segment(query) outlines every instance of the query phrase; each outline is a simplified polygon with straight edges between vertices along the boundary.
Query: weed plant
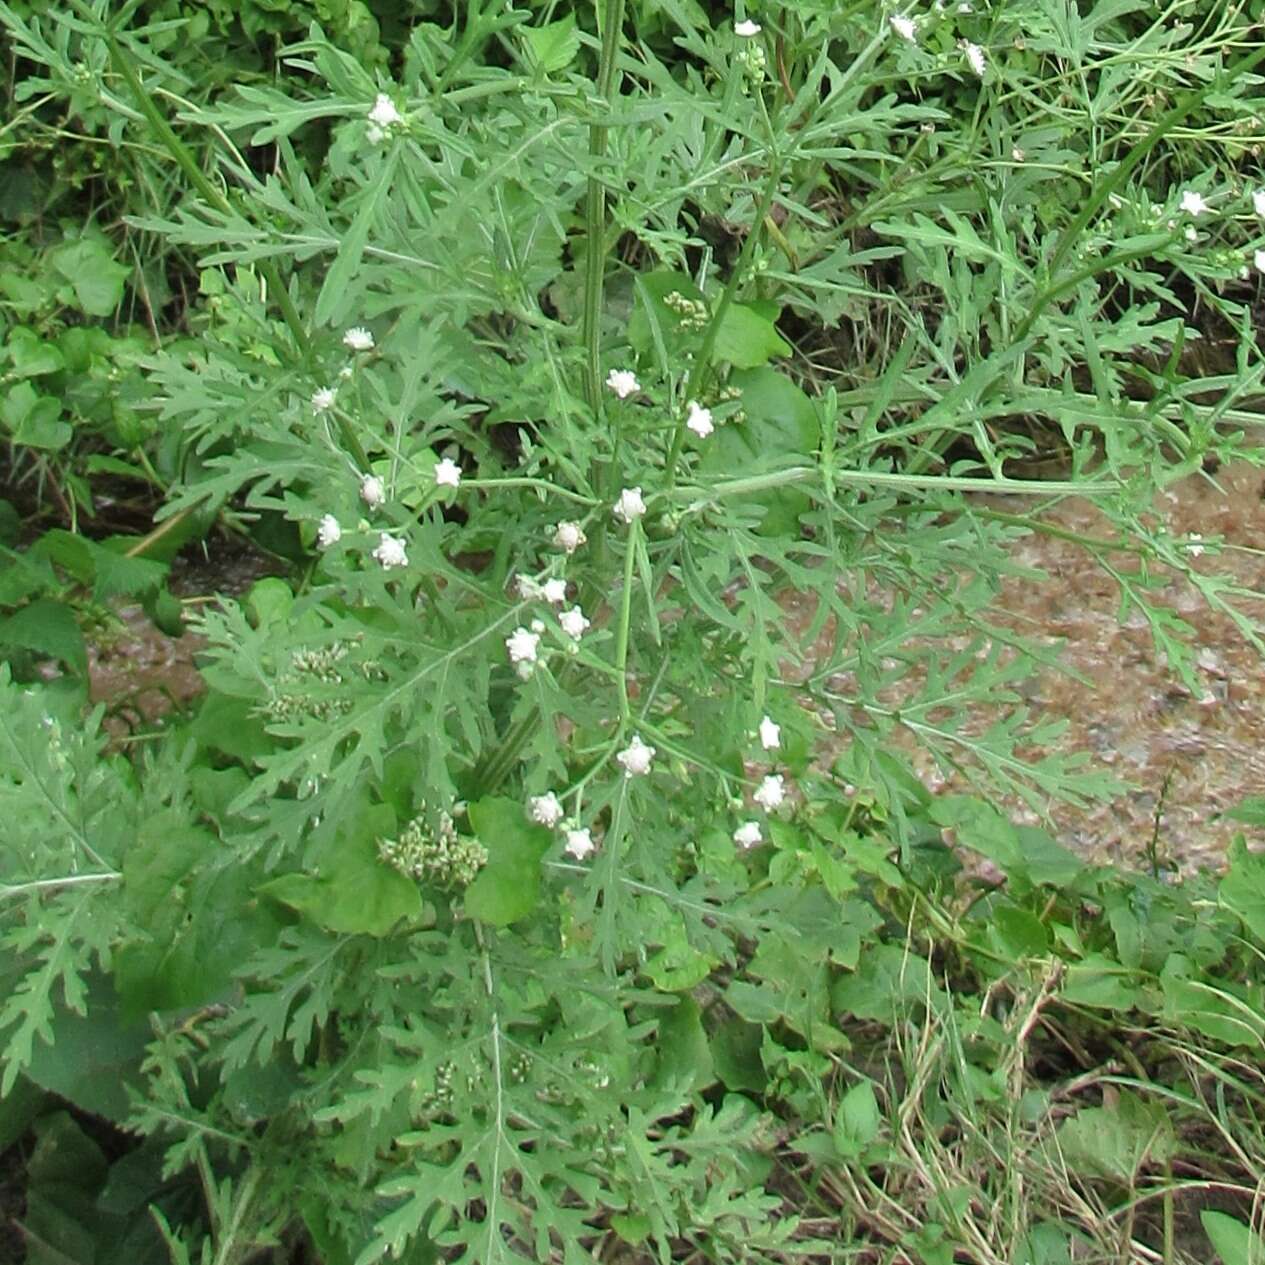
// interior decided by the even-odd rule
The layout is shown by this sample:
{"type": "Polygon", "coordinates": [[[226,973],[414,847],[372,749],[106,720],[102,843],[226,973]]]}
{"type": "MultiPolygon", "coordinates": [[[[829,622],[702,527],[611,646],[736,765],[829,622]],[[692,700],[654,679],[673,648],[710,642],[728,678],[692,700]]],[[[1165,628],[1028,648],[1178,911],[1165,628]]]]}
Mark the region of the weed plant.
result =
{"type": "MultiPolygon", "coordinates": [[[[281,51],[281,76],[179,103],[161,88],[169,63],[118,14],[72,0],[69,27],[92,53],[101,109],[178,193],[132,209],[126,227],[197,263],[200,301],[138,361],[146,388],[134,402],[171,477],[158,528],[128,545],[90,544],[75,580],[110,592],[158,591],[149,542],[217,514],[263,537],[299,567],[199,613],[205,701],[132,759],[108,748],[80,693],[4,675],[0,759],[6,816],[4,1121],[11,1135],[40,1118],[31,1182],[40,1241],[99,1262],[378,1261],[791,1260],[1179,1260],[1189,1195],[1217,1191],[1206,1232],[1226,1261],[1250,1260],[1259,1130],[1265,865],[1240,842],[1225,876],[1180,885],[1092,866],[1038,828],[1013,826],[988,800],[1017,792],[1033,809],[1115,788],[1027,711],[1016,688],[1046,658],[992,619],[1011,544],[1061,495],[1093,497],[1108,525],[1084,540],[1180,676],[1192,681],[1191,630],[1152,593],[1175,570],[1257,640],[1235,592],[1189,563],[1219,541],[1174,539],[1150,507],[1154,493],[1213,458],[1262,457],[1250,439],[1261,369],[1250,313],[1265,255],[1265,197],[1243,170],[1264,53],[1241,7],[1015,4],[899,11],[824,3],[714,15],[687,0],[426,13],[387,62],[356,55],[315,24],[281,51]],[[931,796],[891,741],[902,728],[979,792],[931,796]],[[120,1124],[142,1140],[113,1165],[73,1116],[48,1112],[42,1090],[120,1124]],[[1229,343],[1232,368],[1192,367],[1186,343],[1229,343]],[[1026,514],[984,509],[966,498],[981,489],[1029,498],[1026,514]],[[1033,478],[1033,461],[1057,443],[1061,478],[1033,478]],[[77,1203],[66,1198],[57,1156],[75,1156],[77,1203]],[[1002,876],[989,885],[961,868],[981,856],[1002,876]]],[[[55,594],[19,590],[0,639],[85,669],[55,594]]],[[[0,5],[25,58],[65,78],[67,54],[35,19],[0,5]]],[[[44,543],[5,557],[62,581],[70,564],[44,543]]]]}

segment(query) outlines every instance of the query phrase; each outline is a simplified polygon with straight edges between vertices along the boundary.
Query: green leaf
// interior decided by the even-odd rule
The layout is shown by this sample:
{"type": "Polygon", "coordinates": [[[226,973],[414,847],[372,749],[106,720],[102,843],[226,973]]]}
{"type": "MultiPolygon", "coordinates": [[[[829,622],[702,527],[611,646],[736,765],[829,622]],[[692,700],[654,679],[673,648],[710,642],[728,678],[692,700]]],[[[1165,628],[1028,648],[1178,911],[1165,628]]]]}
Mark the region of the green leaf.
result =
{"type": "Polygon", "coordinates": [[[400,921],[419,916],[423,907],[417,883],[384,863],[378,856],[378,840],[393,835],[397,823],[393,812],[386,805],[372,805],[356,818],[350,837],[342,834],[330,853],[327,870],[319,874],[287,874],[261,886],[260,893],[297,910],[327,930],[342,934],[367,934],[378,937],[387,936],[400,921]]]}
{"type": "Polygon", "coordinates": [[[1252,825],[1265,826],[1265,796],[1250,796],[1225,813],[1225,817],[1252,825]]]}
{"type": "Polygon", "coordinates": [[[1248,1226],[1227,1214],[1212,1210],[1201,1210],[1200,1215],[1201,1223],[1214,1249],[1220,1257],[1223,1265],[1265,1265],[1265,1240],[1248,1226]]]}
{"type": "Polygon", "coordinates": [[[524,39],[529,62],[533,67],[548,73],[556,72],[566,67],[574,58],[581,44],[574,16],[569,14],[561,20],[539,27],[520,26],[519,30],[524,39]]]}
{"type": "Polygon", "coordinates": [[[1082,961],[1068,966],[1059,994],[1066,1002],[1101,1009],[1129,1010],[1138,1005],[1143,997],[1135,973],[1112,959],[1100,954],[1090,954],[1082,961]]]}
{"type": "Polygon", "coordinates": [[[10,389],[0,410],[0,418],[10,430],[14,441],[32,447],[55,451],[65,446],[73,434],[72,427],[61,420],[62,403],[54,397],[39,395],[29,382],[21,382],[10,389]]]}
{"type": "Polygon", "coordinates": [[[754,369],[767,365],[771,358],[791,355],[792,348],[778,334],[773,319],[759,311],[752,305],[732,303],[722,318],[717,333],[714,353],[717,360],[727,361],[737,369],[754,369]]]}
{"type": "Polygon", "coordinates": [[[85,679],[88,672],[87,650],[82,632],[70,608],[64,604],[50,599],[39,599],[0,621],[0,645],[16,646],[31,650],[37,654],[60,659],[85,679]]]}
{"type": "Polygon", "coordinates": [[[745,1090],[758,1094],[766,1090],[767,1076],[761,1056],[762,1030],[760,1025],[747,1022],[740,1018],[731,1018],[720,1026],[711,1037],[710,1045],[717,1075],[727,1088],[734,1090],[745,1090]]]}
{"type": "Polygon", "coordinates": [[[1218,893],[1221,904],[1239,916],[1257,940],[1265,940],[1265,855],[1249,852],[1243,839],[1240,835],[1234,839],[1229,850],[1230,867],[1220,884],[1218,893]]]}
{"type": "Polygon", "coordinates": [[[52,258],[55,269],[70,282],[79,305],[86,314],[99,317],[111,316],[122,300],[125,282],[131,270],[115,261],[106,245],[96,239],[81,239],[56,249],[52,258]]]}
{"type": "Polygon", "coordinates": [[[467,914],[493,926],[504,927],[531,912],[539,897],[542,858],[552,842],[548,829],[528,822],[521,803],[505,798],[489,798],[470,804],[468,811],[471,828],[487,850],[488,862],[467,889],[464,903],[467,914]]]}
{"type": "Polygon", "coordinates": [[[1164,1106],[1158,1102],[1149,1102],[1127,1091],[1120,1091],[1115,1103],[1099,1108],[1084,1108],[1062,1123],[1055,1135],[1069,1170],[1080,1175],[1100,1176],[1131,1183],[1144,1165],[1162,1164],[1174,1154],[1176,1140],[1164,1106]]]}
{"type": "Polygon", "coordinates": [[[17,327],[10,333],[7,348],[10,360],[15,374],[20,377],[34,377],[60,372],[65,366],[64,357],[57,346],[42,339],[34,331],[24,327],[17,327]]]}
{"type": "Polygon", "coordinates": [[[840,1157],[851,1160],[859,1158],[876,1137],[881,1123],[881,1117],[872,1082],[864,1080],[852,1087],[843,1097],[836,1112],[833,1130],[834,1145],[840,1157]]]}
{"type": "Polygon", "coordinates": [[[650,1082],[653,1088],[673,1091],[683,1096],[702,1089],[715,1080],[714,1064],[697,1003],[687,994],[680,994],[675,1007],[665,1013],[659,1022],[657,1045],[658,1057],[655,1070],[650,1082]]]}

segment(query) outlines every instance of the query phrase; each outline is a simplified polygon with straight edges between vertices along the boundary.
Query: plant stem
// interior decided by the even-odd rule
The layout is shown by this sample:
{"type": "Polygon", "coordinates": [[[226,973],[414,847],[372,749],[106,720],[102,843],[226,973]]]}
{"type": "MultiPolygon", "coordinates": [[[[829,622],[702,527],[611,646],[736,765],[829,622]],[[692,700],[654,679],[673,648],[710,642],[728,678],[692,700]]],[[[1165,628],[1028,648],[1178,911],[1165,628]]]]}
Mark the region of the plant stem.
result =
{"type": "Polygon", "coordinates": [[[634,519],[630,525],[625,554],[619,620],[617,631],[615,658],[620,698],[621,725],[627,725],[631,712],[627,689],[627,663],[631,614],[633,574],[636,550],[640,540],[641,523],[639,519],[634,519]]]}
{"type": "MultiPolygon", "coordinates": [[[[689,376],[689,395],[700,402],[708,384],[712,367],[712,360],[719,331],[741,281],[747,271],[777,191],[781,173],[781,160],[774,157],[751,227],[744,242],[739,258],[732,271],[709,323],[703,342],[689,376]]],[[[686,427],[683,420],[678,422],[666,464],[667,485],[670,490],[675,484],[676,473],[685,437],[686,427]]]]}
{"type": "MultiPolygon", "coordinates": [[[[589,407],[596,419],[601,413],[600,327],[605,260],[606,197],[604,186],[597,173],[588,177],[586,203],[586,265],[583,322],[583,335],[587,353],[587,391],[589,407]]],[[[602,110],[608,113],[615,84],[618,53],[626,0],[606,0],[602,16],[602,40],[597,85],[602,110]]],[[[609,127],[604,121],[590,124],[589,153],[594,162],[605,156],[609,127]]]]}

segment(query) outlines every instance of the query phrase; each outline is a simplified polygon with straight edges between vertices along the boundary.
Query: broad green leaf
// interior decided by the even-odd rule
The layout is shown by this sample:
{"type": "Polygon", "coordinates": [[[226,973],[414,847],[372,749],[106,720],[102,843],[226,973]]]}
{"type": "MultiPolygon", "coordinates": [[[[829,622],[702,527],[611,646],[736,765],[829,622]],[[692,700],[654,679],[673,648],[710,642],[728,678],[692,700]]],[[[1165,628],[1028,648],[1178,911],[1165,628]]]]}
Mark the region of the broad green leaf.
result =
{"type": "Polygon", "coordinates": [[[650,1082],[653,1088],[671,1090],[683,1095],[703,1088],[715,1079],[713,1060],[697,1003],[687,994],[680,994],[675,1007],[665,1012],[660,1020],[656,1045],[658,1057],[655,1071],[650,1082]]]}
{"type": "Polygon", "coordinates": [[[49,599],[39,599],[0,621],[0,645],[16,646],[31,650],[37,654],[62,660],[82,677],[86,677],[88,672],[87,650],[82,632],[70,608],[63,603],[49,599]]]}
{"type": "Polygon", "coordinates": [[[24,327],[18,327],[10,333],[6,349],[15,374],[20,377],[34,377],[60,372],[65,366],[65,360],[57,345],[44,341],[34,331],[24,327]]]}
{"type": "Polygon", "coordinates": [[[1256,939],[1265,941],[1265,855],[1249,852],[1243,839],[1240,835],[1233,841],[1229,850],[1230,867],[1219,887],[1219,897],[1222,904],[1240,917],[1256,939]]]}
{"type": "Polygon", "coordinates": [[[1251,825],[1265,826],[1265,796],[1249,796],[1224,814],[1225,817],[1251,825]]]}
{"type": "Polygon", "coordinates": [[[488,861],[466,891],[464,903],[467,914],[495,926],[504,927],[529,913],[536,905],[539,895],[542,858],[551,844],[550,831],[529,822],[520,803],[506,798],[489,798],[470,804],[468,811],[471,828],[487,850],[488,861]]]}
{"type": "Polygon", "coordinates": [[[393,812],[384,804],[367,807],[350,829],[355,833],[341,836],[336,847],[328,852],[328,866],[319,874],[287,874],[263,885],[259,892],[296,910],[334,933],[385,936],[403,920],[419,916],[423,907],[418,884],[382,861],[378,854],[378,840],[393,834],[396,820],[393,812]]]}
{"type": "Polygon", "coordinates": [[[790,356],[792,349],[778,333],[773,320],[753,305],[734,303],[729,306],[721,320],[715,343],[716,360],[728,362],[738,369],[754,369],[767,365],[772,358],[790,356]]]}
{"type": "Polygon", "coordinates": [[[1090,954],[1082,961],[1068,966],[1059,994],[1068,1003],[1104,1009],[1127,1010],[1136,1006],[1144,999],[1136,973],[1110,958],[1100,954],[1090,954]]]}
{"type": "Polygon", "coordinates": [[[1109,1106],[1084,1108],[1061,1123],[1055,1136],[1069,1170],[1076,1175],[1113,1178],[1123,1183],[1132,1183],[1142,1166],[1162,1164],[1173,1155],[1177,1142],[1163,1102],[1151,1102],[1127,1091],[1120,1091],[1117,1099],[1109,1106]]]}
{"type": "Polygon", "coordinates": [[[574,15],[568,13],[563,19],[540,27],[519,26],[519,32],[523,37],[530,65],[549,74],[565,68],[574,58],[580,47],[580,40],[574,15]]]}
{"type": "Polygon", "coordinates": [[[55,269],[71,284],[79,306],[90,316],[105,317],[111,315],[122,301],[125,281],[131,273],[128,268],[116,262],[107,246],[97,239],[80,239],[57,249],[52,256],[55,269]]]}
{"type": "Polygon", "coordinates": [[[1201,1210],[1200,1215],[1201,1222],[1213,1248],[1221,1258],[1222,1265],[1265,1265],[1265,1239],[1251,1228],[1228,1214],[1213,1210],[1201,1210]]]}
{"type": "Polygon", "coordinates": [[[0,410],[0,418],[11,432],[13,441],[32,447],[55,451],[63,447],[70,441],[73,431],[69,424],[60,420],[62,415],[62,403],[54,397],[39,395],[28,381],[17,384],[10,389],[0,410]]]}
{"type": "Polygon", "coordinates": [[[758,1094],[763,1092],[767,1084],[767,1076],[761,1057],[762,1027],[739,1018],[732,1018],[720,1025],[711,1037],[710,1046],[717,1075],[729,1090],[746,1090],[758,1094]]]}
{"type": "Polygon", "coordinates": [[[843,1159],[858,1159],[877,1136],[881,1121],[881,1117],[872,1082],[864,1079],[851,1088],[841,1099],[836,1111],[833,1130],[833,1138],[836,1150],[843,1159]]]}

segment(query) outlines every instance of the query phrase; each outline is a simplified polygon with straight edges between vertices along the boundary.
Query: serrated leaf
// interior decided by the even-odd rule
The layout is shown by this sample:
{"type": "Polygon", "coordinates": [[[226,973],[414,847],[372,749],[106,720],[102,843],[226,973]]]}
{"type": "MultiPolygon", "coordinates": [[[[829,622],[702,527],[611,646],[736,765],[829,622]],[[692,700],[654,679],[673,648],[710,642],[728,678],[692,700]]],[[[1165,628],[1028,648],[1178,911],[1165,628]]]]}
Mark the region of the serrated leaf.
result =
{"type": "Polygon", "coordinates": [[[83,677],[87,677],[88,667],[86,645],[82,632],[70,608],[64,604],[50,599],[39,599],[0,621],[0,645],[17,646],[33,651],[39,655],[60,659],[83,677]]]}

